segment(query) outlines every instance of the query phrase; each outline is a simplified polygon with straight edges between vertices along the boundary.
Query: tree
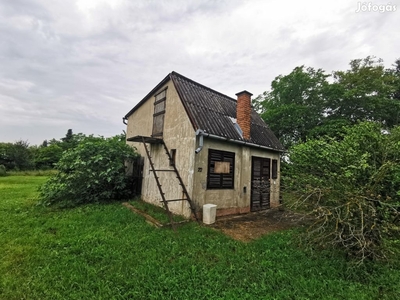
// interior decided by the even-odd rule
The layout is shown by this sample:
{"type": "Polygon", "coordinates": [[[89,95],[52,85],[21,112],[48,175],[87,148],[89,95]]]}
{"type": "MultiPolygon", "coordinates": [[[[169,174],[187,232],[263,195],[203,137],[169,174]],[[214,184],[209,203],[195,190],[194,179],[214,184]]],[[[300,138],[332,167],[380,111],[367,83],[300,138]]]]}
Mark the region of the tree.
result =
{"type": "Polygon", "coordinates": [[[360,261],[384,257],[387,253],[385,242],[400,236],[400,158],[398,154],[400,150],[400,127],[395,127],[389,132],[382,131],[382,125],[377,122],[366,122],[346,127],[344,136],[340,140],[329,138],[314,139],[292,147],[289,152],[290,161],[287,167],[287,175],[285,182],[292,193],[298,196],[295,205],[306,210],[314,221],[307,232],[309,241],[322,246],[331,245],[342,249],[350,256],[354,257],[360,261]]]}
{"type": "Polygon", "coordinates": [[[20,140],[13,143],[0,143],[0,164],[4,165],[7,170],[28,170],[34,167],[33,159],[33,155],[31,150],[27,141],[20,140]]]}
{"type": "Polygon", "coordinates": [[[333,84],[337,91],[335,97],[332,97],[329,106],[329,119],[344,119],[353,124],[360,120],[373,121],[377,121],[389,128],[399,123],[400,102],[393,99],[396,89],[396,77],[391,70],[386,70],[382,64],[383,60],[369,56],[363,59],[358,59],[350,61],[350,69],[346,71],[338,71],[334,72],[334,77],[335,81],[333,84]]]}
{"type": "Polygon", "coordinates": [[[47,205],[58,203],[63,204],[74,205],[84,203],[115,200],[129,197],[131,195],[130,188],[130,178],[126,175],[124,162],[128,160],[134,159],[137,155],[135,151],[125,143],[125,136],[120,135],[110,138],[96,137],[90,136],[83,138],[76,147],[64,152],[60,160],[56,165],[58,173],[49,179],[40,189],[40,195],[42,202],[47,205]]]}
{"type": "Polygon", "coordinates": [[[81,140],[85,138],[86,136],[83,134],[82,133],[74,134],[73,133],[72,129],[68,129],[68,130],[65,137],[63,138],[61,138],[61,142],[59,142],[59,146],[61,146],[64,150],[68,150],[73,148],[77,146],[81,140]]]}
{"type": "Polygon", "coordinates": [[[51,144],[47,146],[40,146],[36,151],[34,160],[36,169],[50,169],[54,168],[55,164],[59,161],[62,156],[63,151],[64,151],[59,145],[55,144],[51,144]]]}
{"type": "Polygon", "coordinates": [[[316,127],[324,117],[324,110],[327,105],[327,94],[329,91],[328,75],[321,69],[307,68],[301,66],[295,68],[289,75],[276,77],[272,83],[270,92],[266,92],[258,98],[261,102],[259,106],[262,117],[281,141],[285,147],[305,140],[310,130],[316,127]]]}
{"type": "Polygon", "coordinates": [[[253,100],[253,104],[286,148],[298,143],[303,142],[310,138],[317,138],[325,135],[338,138],[344,133],[344,126],[355,124],[359,121],[376,121],[381,123],[383,127],[390,128],[400,123],[400,60],[396,61],[393,69],[385,69],[381,60],[374,57],[369,57],[350,61],[350,70],[333,72],[333,83],[328,82],[328,75],[321,69],[316,70],[312,68],[296,67],[289,75],[276,77],[271,86],[271,91],[267,92],[253,100]]]}
{"type": "MultiPolygon", "coordinates": [[[[393,98],[397,104],[398,103],[400,102],[400,58],[398,59],[397,59],[393,65],[393,68],[389,70],[391,72],[395,79],[395,90],[393,96],[393,98]]],[[[397,115],[394,117],[396,118],[395,123],[398,124],[400,123],[400,116],[398,112],[397,115]]]]}
{"type": "Polygon", "coordinates": [[[63,138],[61,138],[62,142],[67,143],[69,143],[73,141],[73,134],[72,129],[68,129],[66,136],[63,138]]]}

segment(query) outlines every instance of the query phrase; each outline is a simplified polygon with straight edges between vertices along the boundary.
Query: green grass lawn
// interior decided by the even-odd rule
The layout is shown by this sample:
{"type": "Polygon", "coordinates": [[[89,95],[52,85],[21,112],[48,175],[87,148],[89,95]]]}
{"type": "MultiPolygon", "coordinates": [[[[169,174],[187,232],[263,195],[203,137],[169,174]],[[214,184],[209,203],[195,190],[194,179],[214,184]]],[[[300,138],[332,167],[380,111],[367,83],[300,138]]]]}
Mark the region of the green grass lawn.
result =
{"type": "Polygon", "coordinates": [[[216,231],[193,223],[183,225],[175,232],[167,228],[158,229],[146,223],[144,218],[133,213],[119,203],[81,206],[73,209],[44,208],[36,205],[37,187],[47,179],[40,176],[0,176],[0,299],[398,299],[400,292],[400,261],[377,265],[366,272],[363,268],[349,269],[344,259],[339,255],[326,252],[307,252],[298,248],[294,230],[269,235],[250,243],[243,243],[235,241],[216,231]]]}

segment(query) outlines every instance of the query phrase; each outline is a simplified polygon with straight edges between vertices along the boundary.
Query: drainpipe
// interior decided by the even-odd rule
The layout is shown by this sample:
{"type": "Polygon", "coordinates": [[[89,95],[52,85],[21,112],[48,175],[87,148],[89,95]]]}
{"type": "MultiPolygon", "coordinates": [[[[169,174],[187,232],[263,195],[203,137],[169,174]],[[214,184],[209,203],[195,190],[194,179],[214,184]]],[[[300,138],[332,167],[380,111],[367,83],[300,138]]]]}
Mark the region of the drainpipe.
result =
{"type": "Polygon", "coordinates": [[[195,151],[196,154],[200,152],[202,150],[203,146],[203,141],[204,131],[200,129],[199,128],[196,132],[196,136],[199,136],[199,146],[195,151]]]}
{"type": "Polygon", "coordinates": [[[121,119],[123,120],[123,124],[127,125],[126,121],[128,120],[124,117],[121,119]]]}

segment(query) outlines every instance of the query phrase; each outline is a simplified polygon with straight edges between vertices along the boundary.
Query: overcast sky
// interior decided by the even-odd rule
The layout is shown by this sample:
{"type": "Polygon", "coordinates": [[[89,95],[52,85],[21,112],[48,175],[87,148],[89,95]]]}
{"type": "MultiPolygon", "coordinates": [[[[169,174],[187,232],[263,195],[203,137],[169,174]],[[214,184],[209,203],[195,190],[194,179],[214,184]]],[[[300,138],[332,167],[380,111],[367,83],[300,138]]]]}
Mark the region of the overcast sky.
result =
{"type": "Polygon", "coordinates": [[[388,68],[400,55],[400,0],[363,2],[348,0],[322,1],[260,0],[242,1],[236,0],[216,1],[68,0],[0,0],[0,142],[13,142],[21,139],[38,145],[45,139],[62,138],[70,127],[76,133],[110,136],[121,133],[125,128],[121,118],[172,70],[232,97],[244,88],[256,95],[270,89],[271,81],[280,74],[288,74],[297,66],[304,65],[323,69],[329,72],[348,69],[349,60],[374,55],[382,59],[388,68]],[[356,12],[360,8],[365,11],[356,12]]]}

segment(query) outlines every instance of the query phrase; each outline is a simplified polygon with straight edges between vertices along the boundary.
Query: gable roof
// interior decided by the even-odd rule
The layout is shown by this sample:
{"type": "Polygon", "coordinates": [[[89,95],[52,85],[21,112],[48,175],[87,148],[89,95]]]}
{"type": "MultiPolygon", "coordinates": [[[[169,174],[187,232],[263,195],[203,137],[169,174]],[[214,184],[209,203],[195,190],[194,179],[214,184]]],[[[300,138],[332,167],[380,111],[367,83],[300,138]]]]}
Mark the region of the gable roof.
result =
{"type": "Polygon", "coordinates": [[[126,119],[146,101],[150,97],[168,81],[172,80],[179,96],[190,120],[193,126],[194,130],[202,130],[206,133],[224,138],[228,140],[239,141],[266,147],[278,151],[284,151],[284,148],[271,130],[265,123],[254,109],[252,109],[251,116],[251,131],[249,140],[244,139],[237,130],[231,119],[236,119],[236,107],[237,101],[234,99],[198,83],[175,72],[171,72],[124,117],[126,119]]]}

